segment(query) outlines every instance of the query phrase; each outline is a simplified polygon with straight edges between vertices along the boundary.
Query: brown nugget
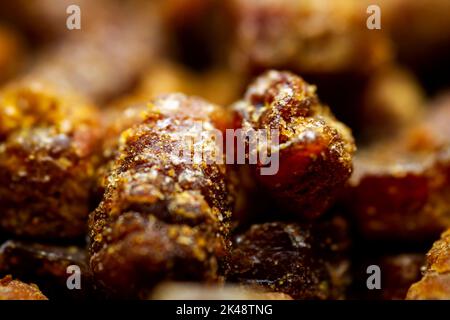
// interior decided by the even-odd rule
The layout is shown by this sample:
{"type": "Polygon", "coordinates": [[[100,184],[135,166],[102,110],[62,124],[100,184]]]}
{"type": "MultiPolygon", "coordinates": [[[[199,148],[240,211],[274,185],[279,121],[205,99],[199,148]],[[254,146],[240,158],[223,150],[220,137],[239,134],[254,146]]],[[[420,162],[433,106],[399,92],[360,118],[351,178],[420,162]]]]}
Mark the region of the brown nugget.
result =
{"type": "Polygon", "coordinates": [[[450,205],[448,201],[450,194],[450,132],[448,124],[450,117],[450,98],[442,97],[435,105],[431,106],[429,111],[420,122],[415,123],[388,141],[382,141],[362,149],[355,156],[355,171],[350,180],[350,187],[347,192],[347,207],[354,217],[357,223],[359,231],[364,237],[374,239],[399,239],[409,241],[419,241],[436,237],[450,225],[450,205]]]}
{"type": "Polygon", "coordinates": [[[269,71],[256,79],[248,88],[243,100],[234,105],[235,115],[235,126],[242,129],[243,134],[253,130],[277,130],[279,137],[279,146],[272,146],[272,155],[278,155],[279,168],[275,174],[262,175],[259,169],[263,166],[260,159],[255,168],[255,178],[261,186],[269,191],[280,204],[295,211],[300,217],[313,218],[323,213],[333,201],[336,194],[349,178],[352,171],[352,156],[355,149],[353,138],[349,129],[344,125],[336,120],[327,107],[321,104],[315,92],[316,88],[290,72],[269,71]]]}
{"type": "Polygon", "coordinates": [[[36,285],[30,285],[17,280],[13,280],[11,276],[6,276],[0,280],[0,300],[48,300],[46,296],[42,293],[36,285]]]}
{"type": "Polygon", "coordinates": [[[370,30],[366,26],[366,6],[358,0],[332,1],[318,1],[312,0],[294,1],[290,0],[274,1],[246,0],[234,0],[226,2],[230,15],[230,26],[233,35],[232,40],[231,59],[232,65],[244,70],[263,70],[269,68],[286,69],[308,74],[365,73],[370,72],[392,58],[389,42],[382,33],[370,30]]]}
{"type": "MultiPolygon", "coordinates": [[[[143,121],[122,133],[118,154],[107,180],[105,196],[97,209],[91,214],[89,223],[91,243],[90,252],[90,264],[96,281],[113,292],[124,295],[142,295],[156,283],[165,279],[184,280],[217,281],[229,246],[227,238],[232,205],[226,182],[226,169],[224,164],[207,163],[204,158],[199,162],[190,161],[180,156],[179,149],[185,147],[189,134],[212,133],[217,129],[224,130],[227,124],[226,115],[222,109],[203,100],[178,94],[171,94],[159,98],[151,102],[143,121]]],[[[216,144],[201,141],[202,150],[223,159],[223,155],[216,144]]]]}
{"type": "Polygon", "coordinates": [[[230,271],[228,280],[287,294],[296,299],[344,299],[346,287],[349,283],[349,262],[344,255],[349,246],[348,231],[346,221],[338,217],[328,222],[318,222],[314,224],[302,224],[275,222],[251,226],[249,230],[236,237],[230,261],[230,271]]]}
{"type": "Polygon", "coordinates": [[[89,212],[90,191],[95,180],[96,153],[99,146],[98,113],[96,108],[78,97],[55,89],[46,83],[35,81],[22,81],[9,85],[0,91],[0,208],[0,227],[11,234],[40,238],[61,238],[78,237],[85,233],[87,216],[89,212]]]}
{"type": "Polygon", "coordinates": [[[420,281],[412,285],[407,294],[407,299],[414,300],[424,300],[437,299],[450,300],[450,229],[449,229],[443,233],[440,240],[436,241],[433,245],[431,249],[427,254],[427,263],[423,277],[420,281]]]}

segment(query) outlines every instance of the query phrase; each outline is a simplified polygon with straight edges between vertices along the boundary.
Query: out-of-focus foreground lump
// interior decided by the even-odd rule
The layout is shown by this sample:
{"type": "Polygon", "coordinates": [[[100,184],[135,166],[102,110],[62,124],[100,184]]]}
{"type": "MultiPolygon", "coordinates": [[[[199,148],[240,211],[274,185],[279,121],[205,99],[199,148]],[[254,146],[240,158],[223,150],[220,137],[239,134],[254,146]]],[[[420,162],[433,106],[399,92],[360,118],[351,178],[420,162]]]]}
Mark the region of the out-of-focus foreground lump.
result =
{"type": "Polygon", "coordinates": [[[293,300],[290,296],[286,294],[274,292],[266,292],[249,288],[242,286],[230,284],[222,285],[207,285],[195,283],[184,283],[168,282],[157,286],[153,291],[150,297],[151,299],[164,300],[293,300]]]}
{"type": "MultiPolygon", "coordinates": [[[[292,210],[298,215],[304,218],[314,218],[323,213],[332,203],[338,191],[342,188],[352,172],[352,156],[355,149],[354,141],[350,131],[345,125],[336,120],[327,106],[321,104],[316,94],[316,88],[290,72],[269,71],[257,78],[248,88],[242,100],[234,104],[235,116],[235,128],[241,128],[244,134],[251,130],[278,130],[279,144],[271,147],[271,155],[278,154],[279,169],[274,174],[262,175],[260,170],[263,165],[260,161],[256,166],[254,177],[263,188],[267,189],[272,196],[277,199],[279,204],[292,210]]],[[[267,147],[258,145],[258,148],[267,147]]]]}
{"type": "Polygon", "coordinates": [[[442,234],[441,239],[435,242],[432,248],[427,255],[427,265],[422,279],[418,282],[412,285],[407,294],[407,299],[416,300],[444,299],[446,300],[450,299],[450,229],[442,234]]]}
{"type": "Polygon", "coordinates": [[[17,280],[13,280],[11,276],[6,276],[0,280],[0,300],[48,300],[42,293],[36,285],[29,285],[17,280]]]}
{"type": "Polygon", "coordinates": [[[285,293],[296,299],[344,299],[346,288],[350,281],[349,274],[349,261],[346,255],[350,244],[346,221],[338,216],[329,221],[306,224],[301,224],[277,222],[254,225],[247,231],[239,235],[235,239],[230,261],[230,271],[227,280],[237,282],[272,291],[285,293]]]}
{"type": "MultiPolygon", "coordinates": [[[[111,168],[102,202],[90,217],[91,258],[90,263],[95,279],[103,286],[114,292],[125,295],[145,295],[154,284],[165,279],[182,280],[218,281],[229,246],[228,236],[232,206],[232,200],[226,180],[226,165],[202,158],[198,161],[189,157],[182,156],[180,152],[187,142],[186,138],[225,129],[227,116],[222,109],[201,99],[178,94],[169,94],[156,99],[150,103],[143,122],[123,132],[120,139],[118,156],[111,168]]],[[[223,158],[216,142],[203,140],[201,145],[204,155],[223,158]]]]}

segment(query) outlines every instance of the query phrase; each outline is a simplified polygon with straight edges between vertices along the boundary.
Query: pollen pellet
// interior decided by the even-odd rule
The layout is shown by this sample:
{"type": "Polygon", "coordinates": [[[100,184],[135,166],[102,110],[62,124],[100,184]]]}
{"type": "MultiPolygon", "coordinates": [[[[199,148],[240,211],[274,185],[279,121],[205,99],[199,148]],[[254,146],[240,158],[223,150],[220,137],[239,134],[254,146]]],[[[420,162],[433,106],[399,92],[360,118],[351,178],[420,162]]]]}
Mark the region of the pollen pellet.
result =
{"type": "Polygon", "coordinates": [[[407,295],[407,299],[412,300],[446,300],[450,299],[450,229],[447,229],[441,236],[439,240],[434,243],[431,249],[427,254],[427,263],[421,280],[411,286],[407,295]]]}
{"type": "MultiPolygon", "coordinates": [[[[228,191],[225,164],[197,162],[179,156],[176,151],[183,147],[186,135],[216,128],[223,130],[226,126],[226,116],[220,108],[203,100],[179,94],[171,94],[154,99],[149,105],[142,122],[123,132],[119,140],[117,156],[110,168],[103,198],[97,209],[91,214],[89,224],[91,241],[90,252],[90,264],[96,281],[112,292],[142,296],[158,282],[165,279],[192,281],[217,281],[225,268],[225,259],[229,244],[227,239],[230,223],[232,201],[228,191]],[[182,173],[189,173],[189,179],[184,179],[182,173]],[[198,127],[197,122],[210,124],[198,127]]],[[[217,148],[216,144],[202,145],[203,149],[217,148]]]]}
{"type": "Polygon", "coordinates": [[[95,181],[96,152],[99,146],[100,133],[98,129],[99,114],[97,108],[74,94],[56,89],[48,83],[34,80],[23,80],[12,83],[0,91],[0,228],[14,235],[41,238],[70,238],[82,236],[86,229],[85,225],[89,211],[90,191],[95,181]]]}
{"type": "Polygon", "coordinates": [[[333,220],[317,223],[295,223],[275,222],[253,225],[246,231],[236,236],[230,260],[230,270],[227,281],[236,282],[253,287],[287,294],[296,299],[343,299],[349,280],[349,261],[347,256],[349,245],[348,227],[344,219],[336,216],[333,220]]]}
{"type": "Polygon", "coordinates": [[[448,124],[450,117],[450,96],[444,95],[431,104],[420,120],[413,122],[388,140],[382,140],[362,148],[356,154],[354,163],[355,171],[349,182],[349,186],[344,197],[347,210],[354,216],[359,233],[368,239],[385,240],[400,240],[412,242],[416,242],[435,239],[443,231],[450,226],[450,206],[448,200],[450,196],[450,132],[448,124]]]}
{"type": "Polygon", "coordinates": [[[248,88],[243,100],[234,104],[235,116],[235,126],[246,132],[253,130],[277,130],[279,137],[278,145],[273,145],[272,155],[278,155],[279,169],[272,174],[263,175],[260,169],[264,166],[259,162],[253,166],[256,170],[254,176],[259,185],[268,191],[281,205],[292,210],[301,217],[312,218],[319,216],[328,208],[334,199],[336,194],[349,178],[352,171],[352,156],[355,149],[353,138],[349,129],[343,124],[337,121],[326,106],[321,104],[315,92],[316,88],[290,72],[269,71],[256,79],[248,88]]]}

